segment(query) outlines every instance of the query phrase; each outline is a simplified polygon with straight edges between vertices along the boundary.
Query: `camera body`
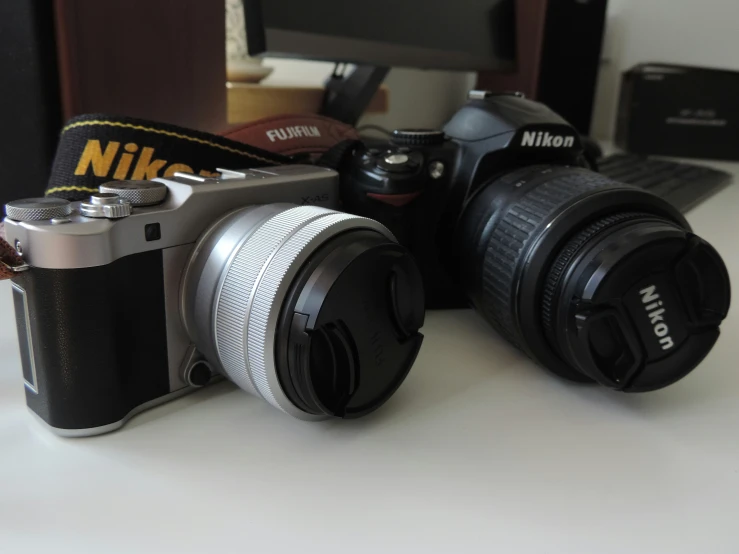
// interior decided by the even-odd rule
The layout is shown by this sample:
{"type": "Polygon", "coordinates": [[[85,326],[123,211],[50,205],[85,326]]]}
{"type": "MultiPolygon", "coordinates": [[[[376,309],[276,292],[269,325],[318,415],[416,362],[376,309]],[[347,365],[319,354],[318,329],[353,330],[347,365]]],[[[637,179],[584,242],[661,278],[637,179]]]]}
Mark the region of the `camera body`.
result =
{"type": "Polygon", "coordinates": [[[167,186],[167,196],[160,205],[136,208],[129,217],[92,219],[82,215],[77,205],[69,217],[27,222],[6,218],[5,226],[8,243],[19,245],[32,270],[15,277],[12,284],[28,407],[59,434],[84,436],[103,433],[122,426],[134,413],[194,390],[185,373],[195,367],[199,356],[185,330],[180,311],[179,287],[190,253],[202,232],[221,216],[239,206],[276,202],[319,205],[330,209],[339,205],[336,173],[309,166],[285,166],[262,171],[232,172],[219,179],[183,174],[157,181],[167,186]]]}
{"type": "Polygon", "coordinates": [[[8,243],[14,244],[30,268],[13,278],[12,286],[28,407],[57,433],[66,436],[96,435],[117,429],[136,413],[189,392],[223,376],[289,414],[304,420],[362,415],[382,404],[402,382],[421,344],[417,331],[423,320],[422,295],[389,314],[371,307],[375,294],[387,299],[384,280],[373,290],[372,272],[358,266],[389,267],[396,293],[421,283],[414,265],[385,228],[375,222],[330,210],[339,206],[338,175],[329,169],[297,165],[239,171],[222,170],[219,179],[181,173],[152,181],[110,182],[84,203],[47,198],[7,204],[5,226],[8,243]],[[312,350],[311,339],[314,329],[321,343],[312,350]],[[344,364],[325,362],[345,356],[344,364]],[[358,374],[367,367],[373,372],[368,376],[358,374]],[[368,274],[365,282],[355,273],[368,274]]]}
{"type": "Polygon", "coordinates": [[[674,206],[651,193],[607,178],[589,169],[579,135],[572,126],[545,106],[516,94],[496,94],[473,90],[468,103],[455,114],[442,131],[397,130],[389,143],[357,146],[342,173],[341,199],[346,210],[381,221],[414,253],[424,279],[427,309],[474,307],[498,333],[545,368],[568,380],[597,383],[622,392],[652,391],[677,381],[698,365],[715,343],[730,302],[730,283],[725,265],[711,245],[693,234],[685,219],[674,206]]]}
{"type": "Polygon", "coordinates": [[[455,267],[453,239],[460,216],[471,198],[492,178],[517,168],[548,164],[556,166],[587,167],[579,135],[566,121],[542,104],[525,100],[521,95],[473,92],[470,100],[441,131],[419,130],[394,131],[390,144],[360,148],[346,173],[341,193],[344,204],[350,212],[380,220],[413,252],[421,269],[427,296],[427,308],[446,309],[467,307],[469,303],[450,267],[455,267]]]}

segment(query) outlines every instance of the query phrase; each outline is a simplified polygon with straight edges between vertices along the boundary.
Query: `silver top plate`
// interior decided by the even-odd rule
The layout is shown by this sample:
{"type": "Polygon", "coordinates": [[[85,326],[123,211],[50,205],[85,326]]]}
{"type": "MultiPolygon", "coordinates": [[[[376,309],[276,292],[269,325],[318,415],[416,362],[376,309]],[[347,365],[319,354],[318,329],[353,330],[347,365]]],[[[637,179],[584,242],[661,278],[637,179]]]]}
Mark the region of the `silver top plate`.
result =
{"type": "MultiPolygon", "coordinates": [[[[72,203],[68,223],[56,226],[49,220],[24,221],[7,218],[5,224],[7,239],[12,245],[16,239],[23,244],[25,261],[31,266],[52,269],[67,269],[102,266],[126,256],[138,253],[194,243],[205,229],[223,214],[248,205],[285,202],[300,205],[313,205],[334,209],[339,208],[338,173],[324,168],[294,165],[241,172],[230,172],[227,178],[201,178],[197,181],[183,177],[161,178],[155,181],[168,187],[168,195],[164,202],[156,206],[134,208],[132,215],[118,220],[86,218],[79,213],[80,203],[72,203]],[[161,231],[161,240],[146,241],[145,227],[150,224],[159,224],[161,231]],[[260,177],[249,177],[253,173],[260,177]]],[[[40,200],[58,201],[52,198],[40,200]]]]}

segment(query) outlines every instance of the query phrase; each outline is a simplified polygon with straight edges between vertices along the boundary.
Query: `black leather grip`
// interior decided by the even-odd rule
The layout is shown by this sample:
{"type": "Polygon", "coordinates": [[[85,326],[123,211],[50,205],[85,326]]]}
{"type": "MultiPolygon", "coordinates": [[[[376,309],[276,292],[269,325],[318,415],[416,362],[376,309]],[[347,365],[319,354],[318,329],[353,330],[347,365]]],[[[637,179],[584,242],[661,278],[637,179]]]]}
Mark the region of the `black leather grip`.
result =
{"type": "Polygon", "coordinates": [[[130,256],[101,267],[58,270],[35,268],[14,278],[15,294],[20,296],[15,308],[22,350],[25,342],[32,356],[23,356],[24,376],[34,377],[36,392],[26,387],[27,405],[51,426],[66,430],[92,429],[121,421],[134,407],[169,393],[162,251],[153,251],[130,256]]]}

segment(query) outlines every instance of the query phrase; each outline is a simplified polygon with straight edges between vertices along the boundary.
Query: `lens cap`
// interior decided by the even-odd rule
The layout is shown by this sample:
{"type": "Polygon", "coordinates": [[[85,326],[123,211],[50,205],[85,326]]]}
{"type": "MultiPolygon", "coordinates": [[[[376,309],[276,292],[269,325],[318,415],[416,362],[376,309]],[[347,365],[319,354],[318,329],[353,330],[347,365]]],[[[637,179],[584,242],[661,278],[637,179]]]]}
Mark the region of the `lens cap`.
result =
{"type": "Polygon", "coordinates": [[[561,355],[587,376],[607,387],[628,392],[641,392],[655,390],[672,384],[692,371],[712,349],[719,335],[719,326],[727,314],[730,302],[730,280],[725,264],[717,252],[707,242],[668,220],[642,214],[623,214],[594,224],[570,242],[578,247],[563,250],[567,264],[559,264],[557,288],[560,294],[555,317],[551,324],[561,355]]]}
{"type": "Polygon", "coordinates": [[[360,417],[378,408],[396,391],[412,367],[422,342],[422,335],[418,332],[424,321],[424,294],[420,272],[407,250],[373,230],[353,230],[336,237],[321,247],[303,267],[284,303],[278,328],[276,360],[281,386],[292,402],[306,412],[345,418],[360,417]]]}

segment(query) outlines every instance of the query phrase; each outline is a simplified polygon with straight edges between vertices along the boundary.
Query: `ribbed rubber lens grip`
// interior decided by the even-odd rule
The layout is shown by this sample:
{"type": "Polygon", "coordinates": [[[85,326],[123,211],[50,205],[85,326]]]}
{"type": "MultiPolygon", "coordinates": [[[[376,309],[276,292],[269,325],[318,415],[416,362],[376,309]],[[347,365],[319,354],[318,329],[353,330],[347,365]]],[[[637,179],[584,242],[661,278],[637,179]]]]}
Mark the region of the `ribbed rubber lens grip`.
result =
{"type": "MultiPolygon", "coordinates": [[[[521,277],[523,261],[533,240],[545,230],[552,217],[573,203],[578,197],[596,190],[620,185],[605,177],[591,172],[575,168],[562,168],[546,169],[539,166],[515,172],[490,185],[499,191],[520,183],[522,188],[535,179],[538,184],[510,203],[499,208],[504,212],[495,225],[477,240],[485,241],[482,245],[483,251],[481,288],[476,307],[502,336],[521,349],[522,341],[514,321],[514,306],[517,299],[517,285],[521,277]]],[[[472,202],[489,201],[484,194],[479,196],[472,202]]],[[[492,208],[487,213],[487,217],[493,217],[492,208]]],[[[485,213],[483,209],[476,213],[485,213]]]]}

